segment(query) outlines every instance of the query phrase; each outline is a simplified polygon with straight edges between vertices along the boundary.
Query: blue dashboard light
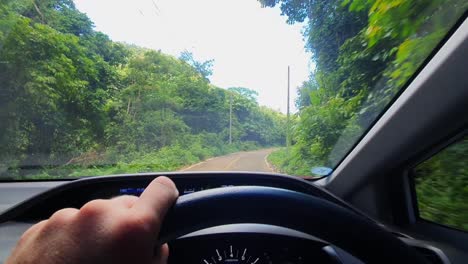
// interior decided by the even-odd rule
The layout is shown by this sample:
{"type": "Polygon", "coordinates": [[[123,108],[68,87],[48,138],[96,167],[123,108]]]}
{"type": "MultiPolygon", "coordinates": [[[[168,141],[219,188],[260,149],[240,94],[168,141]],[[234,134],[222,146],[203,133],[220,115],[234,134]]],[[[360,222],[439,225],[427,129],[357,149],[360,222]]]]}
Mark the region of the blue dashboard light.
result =
{"type": "Polygon", "coordinates": [[[145,189],[146,188],[121,188],[120,190],[120,194],[123,195],[134,195],[138,196],[142,194],[145,189]]]}

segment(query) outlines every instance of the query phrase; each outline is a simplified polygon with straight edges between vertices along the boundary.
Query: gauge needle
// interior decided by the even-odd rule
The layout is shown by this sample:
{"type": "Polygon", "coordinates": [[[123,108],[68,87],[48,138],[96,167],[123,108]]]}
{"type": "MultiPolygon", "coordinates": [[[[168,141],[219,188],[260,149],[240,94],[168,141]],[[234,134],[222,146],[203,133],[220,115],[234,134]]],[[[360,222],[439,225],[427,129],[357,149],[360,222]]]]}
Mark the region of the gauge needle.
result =
{"type": "Polygon", "coordinates": [[[258,258],[253,262],[251,263],[254,264],[260,259],[258,258]]]}
{"type": "Polygon", "coordinates": [[[218,256],[218,260],[222,260],[222,258],[217,248],[216,251],[216,252],[218,256]]]}
{"type": "Polygon", "coordinates": [[[232,244],[231,246],[230,244],[230,256],[232,259],[233,255],[232,244]]]}
{"type": "Polygon", "coordinates": [[[244,260],[245,260],[245,256],[247,249],[245,248],[242,255],[241,259],[244,260]]]}

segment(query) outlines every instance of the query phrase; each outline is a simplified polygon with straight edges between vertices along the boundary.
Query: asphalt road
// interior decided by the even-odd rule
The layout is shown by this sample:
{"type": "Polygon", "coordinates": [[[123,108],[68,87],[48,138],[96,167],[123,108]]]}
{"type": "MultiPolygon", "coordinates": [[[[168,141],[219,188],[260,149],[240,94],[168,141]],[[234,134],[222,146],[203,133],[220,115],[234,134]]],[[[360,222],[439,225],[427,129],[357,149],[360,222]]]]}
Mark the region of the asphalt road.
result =
{"type": "Polygon", "coordinates": [[[206,161],[187,167],[180,171],[245,171],[268,172],[273,172],[272,168],[270,168],[267,162],[266,157],[275,149],[263,149],[263,150],[243,152],[239,152],[227,155],[206,160],[206,161]]]}

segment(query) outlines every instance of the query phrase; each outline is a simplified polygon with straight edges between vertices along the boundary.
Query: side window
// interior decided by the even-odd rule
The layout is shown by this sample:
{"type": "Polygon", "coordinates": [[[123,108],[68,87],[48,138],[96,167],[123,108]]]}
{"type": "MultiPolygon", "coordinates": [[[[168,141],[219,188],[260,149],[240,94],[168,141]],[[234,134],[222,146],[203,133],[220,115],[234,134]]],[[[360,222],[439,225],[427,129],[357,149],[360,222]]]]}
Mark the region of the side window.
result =
{"type": "Polygon", "coordinates": [[[466,231],[468,231],[468,135],[461,140],[454,143],[422,163],[415,167],[414,171],[417,203],[419,210],[419,215],[422,219],[466,231]]]}

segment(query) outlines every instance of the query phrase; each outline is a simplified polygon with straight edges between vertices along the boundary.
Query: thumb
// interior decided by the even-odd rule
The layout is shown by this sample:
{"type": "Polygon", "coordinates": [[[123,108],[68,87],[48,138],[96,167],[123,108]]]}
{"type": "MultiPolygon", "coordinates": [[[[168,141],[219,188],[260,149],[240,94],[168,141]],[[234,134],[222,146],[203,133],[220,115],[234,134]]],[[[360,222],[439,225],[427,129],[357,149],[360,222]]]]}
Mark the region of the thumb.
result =
{"type": "Polygon", "coordinates": [[[168,259],[169,255],[169,248],[167,244],[163,244],[158,250],[156,256],[155,256],[153,261],[152,264],[167,264],[168,259]]]}

